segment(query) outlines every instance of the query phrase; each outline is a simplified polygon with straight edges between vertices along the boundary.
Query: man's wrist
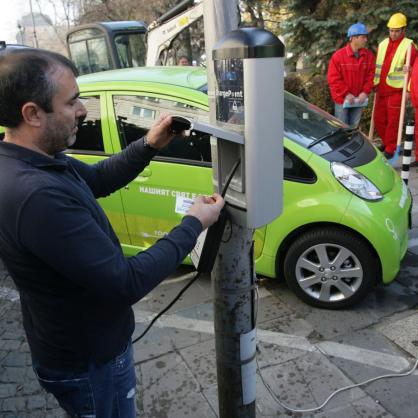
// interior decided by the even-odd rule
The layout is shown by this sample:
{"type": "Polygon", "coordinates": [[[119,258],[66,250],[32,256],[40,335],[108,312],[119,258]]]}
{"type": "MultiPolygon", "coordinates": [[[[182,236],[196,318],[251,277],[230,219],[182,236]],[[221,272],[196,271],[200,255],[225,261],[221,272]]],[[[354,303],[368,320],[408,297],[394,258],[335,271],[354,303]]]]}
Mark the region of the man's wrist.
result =
{"type": "Polygon", "coordinates": [[[148,139],[146,135],[143,138],[143,145],[145,149],[150,149],[156,151],[159,149],[153,147],[148,141],[148,139]]]}

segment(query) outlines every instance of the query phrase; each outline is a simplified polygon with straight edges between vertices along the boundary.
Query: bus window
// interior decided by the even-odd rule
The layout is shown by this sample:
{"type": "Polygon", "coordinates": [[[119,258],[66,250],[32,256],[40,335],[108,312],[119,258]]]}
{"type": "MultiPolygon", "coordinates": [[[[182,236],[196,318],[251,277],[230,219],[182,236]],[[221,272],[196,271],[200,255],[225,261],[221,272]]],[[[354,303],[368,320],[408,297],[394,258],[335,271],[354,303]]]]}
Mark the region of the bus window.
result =
{"type": "Polygon", "coordinates": [[[132,33],[130,34],[121,34],[115,35],[114,39],[121,68],[125,68],[143,66],[145,65],[145,60],[146,50],[144,40],[144,33],[132,33]]]}
{"type": "Polygon", "coordinates": [[[87,41],[89,57],[91,72],[95,72],[104,71],[111,69],[109,56],[106,43],[104,37],[91,39],[87,41]]]}
{"type": "Polygon", "coordinates": [[[100,30],[92,28],[93,29],[86,29],[75,32],[70,35],[68,41],[71,58],[78,70],[80,75],[95,72],[107,70],[111,69],[110,60],[104,36],[100,30]]]}

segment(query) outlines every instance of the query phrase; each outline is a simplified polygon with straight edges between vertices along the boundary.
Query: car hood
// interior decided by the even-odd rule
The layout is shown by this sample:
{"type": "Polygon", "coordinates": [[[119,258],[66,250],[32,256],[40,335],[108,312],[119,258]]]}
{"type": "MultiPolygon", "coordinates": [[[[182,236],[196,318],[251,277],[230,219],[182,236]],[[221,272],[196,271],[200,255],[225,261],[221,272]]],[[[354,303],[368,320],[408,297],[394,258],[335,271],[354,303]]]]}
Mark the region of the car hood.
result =
{"type": "Polygon", "coordinates": [[[395,180],[394,176],[398,174],[395,171],[381,153],[377,152],[376,158],[370,162],[364,165],[355,167],[356,170],[365,176],[380,190],[382,194],[385,194],[392,190],[394,186],[395,180]]]}

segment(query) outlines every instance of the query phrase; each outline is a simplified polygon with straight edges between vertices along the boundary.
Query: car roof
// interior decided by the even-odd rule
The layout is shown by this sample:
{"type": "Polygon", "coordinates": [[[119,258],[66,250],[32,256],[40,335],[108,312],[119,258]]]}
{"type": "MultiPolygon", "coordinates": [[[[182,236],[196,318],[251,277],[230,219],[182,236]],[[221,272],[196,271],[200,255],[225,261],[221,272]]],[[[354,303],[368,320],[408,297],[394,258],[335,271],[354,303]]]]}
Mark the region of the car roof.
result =
{"type": "Polygon", "coordinates": [[[3,55],[14,50],[23,49],[30,49],[31,47],[25,45],[19,44],[7,44],[6,42],[2,41],[0,41],[0,55],[3,55]]]}
{"type": "Polygon", "coordinates": [[[96,22],[80,25],[70,30],[67,34],[67,38],[70,38],[72,34],[76,33],[85,29],[97,28],[101,30],[105,29],[107,32],[118,31],[122,32],[125,31],[129,32],[133,30],[142,31],[144,34],[147,30],[147,24],[142,21],[107,21],[103,22],[96,22]]]}
{"type": "Polygon", "coordinates": [[[80,87],[87,84],[118,83],[147,82],[171,85],[179,87],[183,87],[203,91],[207,91],[207,74],[206,69],[199,67],[171,66],[156,66],[154,67],[139,67],[113,70],[94,73],[83,75],[77,78],[80,87]]]}

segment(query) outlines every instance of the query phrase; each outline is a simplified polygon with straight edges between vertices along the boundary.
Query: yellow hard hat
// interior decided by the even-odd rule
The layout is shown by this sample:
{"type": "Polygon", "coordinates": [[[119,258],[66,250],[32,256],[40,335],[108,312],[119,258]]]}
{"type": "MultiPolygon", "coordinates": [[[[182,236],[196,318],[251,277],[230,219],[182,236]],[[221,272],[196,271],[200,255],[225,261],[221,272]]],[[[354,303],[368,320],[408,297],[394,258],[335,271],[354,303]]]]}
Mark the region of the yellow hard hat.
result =
{"type": "Polygon", "coordinates": [[[405,15],[401,13],[394,13],[390,18],[387,24],[387,27],[391,29],[395,29],[402,28],[407,26],[407,19],[405,15]]]}

